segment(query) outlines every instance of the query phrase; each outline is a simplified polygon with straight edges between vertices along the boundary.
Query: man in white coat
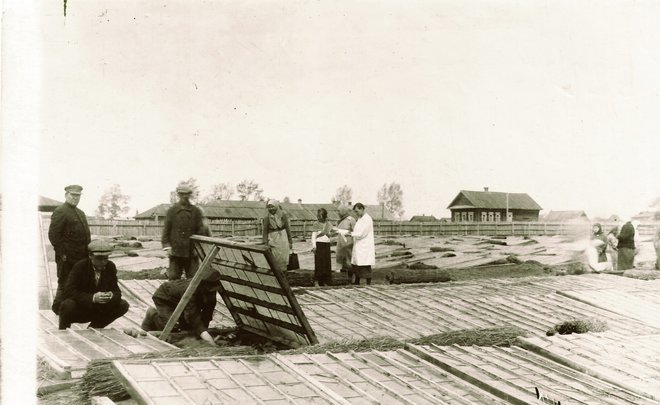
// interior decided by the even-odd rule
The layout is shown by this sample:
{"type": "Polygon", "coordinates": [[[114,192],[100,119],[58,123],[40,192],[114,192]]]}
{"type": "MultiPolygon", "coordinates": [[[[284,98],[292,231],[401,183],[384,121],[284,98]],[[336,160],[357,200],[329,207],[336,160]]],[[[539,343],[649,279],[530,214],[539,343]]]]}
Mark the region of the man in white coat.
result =
{"type": "Polygon", "coordinates": [[[359,286],[361,278],[365,278],[367,286],[371,284],[372,272],[372,268],[375,264],[375,247],[373,227],[373,220],[365,211],[365,206],[361,203],[356,203],[353,208],[358,218],[353,230],[350,234],[353,238],[354,242],[351,261],[355,278],[354,284],[359,286]]]}

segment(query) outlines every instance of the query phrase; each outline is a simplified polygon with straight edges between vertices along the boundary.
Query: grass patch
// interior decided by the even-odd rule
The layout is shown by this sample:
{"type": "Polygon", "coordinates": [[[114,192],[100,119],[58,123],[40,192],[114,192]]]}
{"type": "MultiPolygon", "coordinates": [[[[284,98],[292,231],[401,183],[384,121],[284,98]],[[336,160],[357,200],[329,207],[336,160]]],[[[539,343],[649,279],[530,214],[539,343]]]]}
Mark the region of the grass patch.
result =
{"type": "Polygon", "coordinates": [[[424,345],[428,345],[433,344],[441,346],[457,345],[460,346],[486,346],[509,347],[515,344],[517,336],[527,336],[525,331],[516,327],[498,327],[500,328],[476,329],[453,331],[432,335],[409,341],[409,343],[424,345]]]}
{"type": "Polygon", "coordinates": [[[117,270],[117,278],[121,280],[167,280],[167,273],[162,271],[166,269],[162,266],[161,268],[149,269],[137,271],[133,271],[117,270]]]}
{"type": "Polygon", "coordinates": [[[308,346],[280,352],[280,354],[322,354],[328,352],[364,352],[374,350],[384,351],[402,349],[406,344],[427,345],[435,344],[441,346],[455,345],[464,346],[491,346],[508,347],[514,345],[518,336],[527,336],[524,330],[514,327],[498,327],[500,328],[473,329],[445,332],[420,338],[401,340],[389,337],[380,337],[363,340],[345,340],[318,345],[308,346]]]}
{"type": "Polygon", "coordinates": [[[579,334],[591,332],[602,332],[608,329],[606,322],[596,319],[574,319],[566,321],[557,324],[551,329],[546,332],[546,335],[552,336],[558,333],[562,335],[575,333],[579,334]]]}

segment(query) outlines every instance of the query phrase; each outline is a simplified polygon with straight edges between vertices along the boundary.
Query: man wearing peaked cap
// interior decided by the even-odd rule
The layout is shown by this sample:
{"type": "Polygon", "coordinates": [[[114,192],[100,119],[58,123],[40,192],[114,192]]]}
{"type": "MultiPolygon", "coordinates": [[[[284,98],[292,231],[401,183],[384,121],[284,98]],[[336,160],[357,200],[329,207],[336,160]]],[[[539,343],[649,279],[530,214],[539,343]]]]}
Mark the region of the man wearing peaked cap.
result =
{"type": "Polygon", "coordinates": [[[178,186],[176,189],[177,194],[192,194],[192,190],[189,186],[181,185],[182,186],[178,186]]]}
{"type": "Polygon", "coordinates": [[[57,269],[58,286],[56,295],[52,305],[52,310],[58,315],[61,300],[62,290],[66,282],[68,275],[76,262],[87,257],[87,246],[90,242],[90,232],[85,213],[77,207],[83,187],[75,184],[65,187],[65,203],[57,207],[52,214],[48,234],[49,239],[55,251],[55,258],[57,269]]]}
{"type": "Polygon", "coordinates": [[[191,279],[199,265],[199,260],[191,251],[191,247],[189,238],[193,235],[202,235],[206,234],[204,228],[202,211],[190,202],[192,190],[189,186],[181,185],[176,188],[179,201],[171,206],[167,211],[161,240],[163,249],[167,252],[169,259],[168,280],[177,280],[181,278],[183,272],[185,271],[186,278],[191,279]]]}
{"type": "Polygon", "coordinates": [[[100,240],[95,240],[88,244],[89,253],[88,258],[78,261],[71,270],[62,294],[62,301],[59,307],[59,329],[66,329],[73,323],[83,323],[90,322],[89,327],[96,328],[103,328],[125,314],[128,310],[129,306],[128,302],[122,299],[122,295],[118,285],[116,265],[107,259],[114,248],[110,243],[100,240]]]}
{"type": "Polygon", "coordinates": [[[65,187],[65,191],[70,193],[80,195],[82,191],[83,187],[79,185],[70,185],[65,187]]]}

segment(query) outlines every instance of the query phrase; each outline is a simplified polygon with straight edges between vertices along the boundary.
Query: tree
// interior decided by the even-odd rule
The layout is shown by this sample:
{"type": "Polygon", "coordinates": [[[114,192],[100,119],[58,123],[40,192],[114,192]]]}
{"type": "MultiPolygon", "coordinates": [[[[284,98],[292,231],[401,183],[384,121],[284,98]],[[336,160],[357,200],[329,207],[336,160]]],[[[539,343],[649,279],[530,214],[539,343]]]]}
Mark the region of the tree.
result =
{"type": "Polygon", "coordinates": [[[350,187],[346,185],[344,185],[339,188],[336,191],[332,201],[333,204],[343,205],[347,205],[352,202],[352,191],[350,187]]]}
{"type": "MultiPolygon", "coordinates": [[[[191,177],[187,180],[183,180],[178,183],[177,187],[183,186],[187,186],[191,188],[192,192],[190,199],[192,201],[197,201],[200,194],[199,187],[196,179],[191,177]]],[[[175,189],[174,191],[170,192],[170,203],[174,204],[174,203],[178,202],[178,197],[175,189]]]]}
{"type": "Polygon", "coordinates": [[[283,199],[284,204],[285,203],[289,203],[291,202],[289,197],[287,196],[286,195],[283,199]]]}
{"type": "Polygon", "coordinates": [[[236,186],[236,190],[239,198],[242,201],[247,201],[251,200],[258,201],[264,201],[263,190],[259,186],[259,185],[252,180],[243,180],[236,186]]]}
{"type": "Polygon", "coordinates": [[[377,200],[379,204],[383,205],[386,210],[399,218],[402,216],[405,211],[403,209],[403,191],[398,183],[393,182],[390,184],[384,184],[378,192],[377,196],[377,200]]]}
{"type": "Polygon", "coordinates": [[[220,183],[213,186],[211,193],[204,198],[202,202],[208,203],[213,201],[222,200],[229,200],[234,194],[234,190],[232,185],[228,183],[220,183]]]}
{"type": "Polygon", "coordinates": [[[126,195],[122,194],[120,186],[118,184],[114,184],[104,192],[99,201],[99,204],[95,214],[106,219],[114,219],[127,214],[129,210],[128,204],[130,197],[126,195]]]}

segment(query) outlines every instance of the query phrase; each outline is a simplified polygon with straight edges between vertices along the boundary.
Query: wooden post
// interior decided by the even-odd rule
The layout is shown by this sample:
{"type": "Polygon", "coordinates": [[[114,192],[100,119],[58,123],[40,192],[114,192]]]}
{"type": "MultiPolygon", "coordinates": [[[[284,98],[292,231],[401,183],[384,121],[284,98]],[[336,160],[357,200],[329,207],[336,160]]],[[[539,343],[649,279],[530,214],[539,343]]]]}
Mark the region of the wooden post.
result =
{"type": "Polygon", "coordinates": [[[215,257],[219,250],[219,247],[214,245],[210,252],[204,259],[191,281],[189,285],[174,311],[160,335],[160,340],[166,340],[169,336],[169,335],[195,291],[205,276],[209,269],[211,269],[211,262],[215,257]]]}

